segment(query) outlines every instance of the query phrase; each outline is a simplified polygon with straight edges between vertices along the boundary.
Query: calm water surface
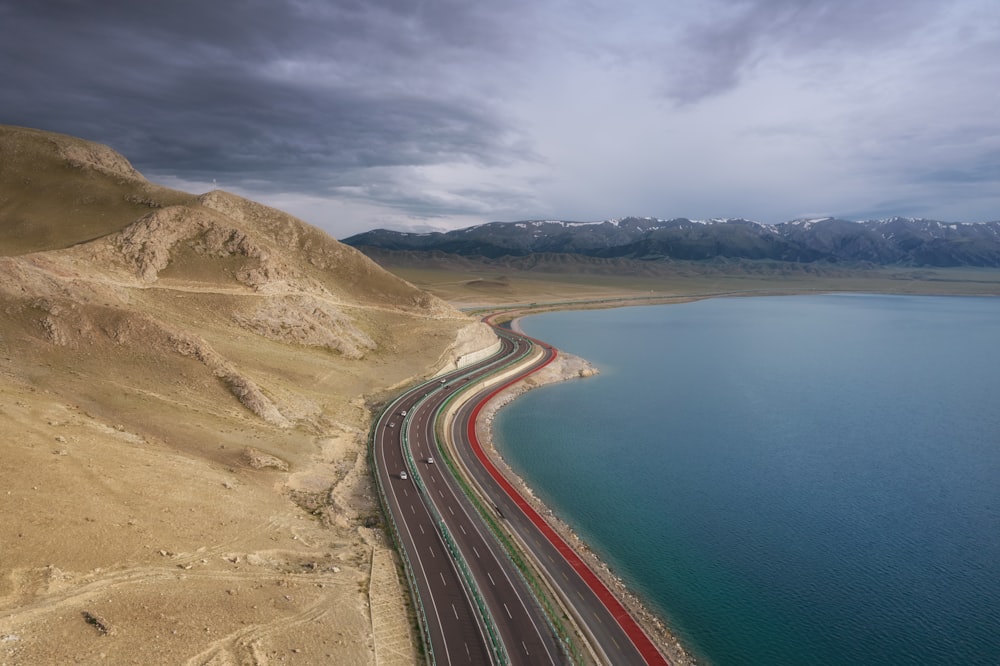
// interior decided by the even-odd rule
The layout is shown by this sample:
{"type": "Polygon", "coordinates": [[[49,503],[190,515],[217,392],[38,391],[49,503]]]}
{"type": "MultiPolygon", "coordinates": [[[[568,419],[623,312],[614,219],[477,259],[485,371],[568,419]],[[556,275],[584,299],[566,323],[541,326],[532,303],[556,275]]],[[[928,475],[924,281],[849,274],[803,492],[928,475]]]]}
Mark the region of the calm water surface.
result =
{"type": "Polygon", "coordinates": [[[680,305],[548,314],[523,321],[526,332],[596,363],[602,375],[533,391],[500,412],[496,433],[502,453],[548,504],[602,554],[611,567],[647,599],[705,661],[720,664],[1000,664],[1000,299],[835,295],[710,300],[680,305]]]}

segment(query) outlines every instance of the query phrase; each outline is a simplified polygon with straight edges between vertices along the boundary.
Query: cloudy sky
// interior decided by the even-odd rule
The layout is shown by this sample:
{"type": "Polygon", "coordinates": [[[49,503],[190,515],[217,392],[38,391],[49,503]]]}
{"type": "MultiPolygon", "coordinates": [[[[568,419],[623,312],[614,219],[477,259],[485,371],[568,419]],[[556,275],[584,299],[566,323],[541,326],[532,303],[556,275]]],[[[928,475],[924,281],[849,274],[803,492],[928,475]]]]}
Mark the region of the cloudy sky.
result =
{"type": "Polygon", "coordinates": [[[110,144],[153,181],[197,193],[220,187],[285,209],[341,238],[370,228],[449,229],[487,221],[545,218],[589,221],[631,215],[671,218],[745,217],[769,223],[822,214],[862,220],[899,215],[958,221],[1000,220],[1000,3],[992,0],[177,0],[0,0],[0,123],[42,128],[110,144]]]}

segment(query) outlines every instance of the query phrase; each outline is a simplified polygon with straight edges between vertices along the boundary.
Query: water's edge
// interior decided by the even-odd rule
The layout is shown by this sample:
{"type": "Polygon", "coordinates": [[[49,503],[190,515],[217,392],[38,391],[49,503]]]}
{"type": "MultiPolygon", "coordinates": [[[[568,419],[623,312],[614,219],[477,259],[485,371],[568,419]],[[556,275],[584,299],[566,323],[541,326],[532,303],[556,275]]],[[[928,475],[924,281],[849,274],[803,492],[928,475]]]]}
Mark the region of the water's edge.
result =
{"type": "MultiPolygon", "coordinates": [[[[555,368],[549,377],[537,377],[519,385],[506,393],[499,396],[497,400],[492,403],[487,412],[484,413],[484,420],[482,424],[482,430],[486,432],[482,438],[488,452],[494,460],[519,487],[527,498],[534,503],[541,514],[547,516],[552,524],[566,537],[568,543],[572,544],[581,555],[586,560],[593,570],[596,573],[602,577],[608,585],[610,589],[614,590],[618,596],[622,597],[622,600],[640,623],[644,626],[648,633],[658,645],[660,645],[666,655],[673,661],[677,663],[706,663],[708,660],[701,654],[697,654],[702,650],[697,646],[701,645],[701,640],[695,640],[694,635],[689,633],[689,630],[696,626],[701,627],[710,627],[714,626],[722,628],[723,627],[729,627],[734,630],[734,625],[729,622],[714,625],[710,623],[707,624],[703,621],[709,618],[706,614],[701,617],[701,621],[692,623],[688,622],[688,628],[684,630],[685,623],[682,617],[678,617],[678,623],[673,633],[672,634],[669,625],[673,610],[671,604],[665,602],[663,598],[659,597],[655,594],[644,589],[643,585],[640,582],[639,584],[633,583],[626,585],[622,580],[634,580],[631,576],[631,570],[630,566],[622,566],[622,561],[619,561],[617,555],[615,555],[617,546],[616,545],[617,541],[609,541],[606,539],[602,542],[602,537],[597,536],[595,535],[591,536],[588,530],[586,521],[580,522],[571,516],[575,515],[571,512],[567,514],[567,520],[571,523],[564,523],[562,519],[553,514],[553,512],[549,506],[545,506],[545,502],[539,499],[540,496],[548,498],[551,507],[559,508],[560,513],[567,509],[568,505],[560,505],[560,500],[554,495],[550,497],[548,494],[549,490],[548,491],[549,486],[543,482],[538,488],[542,491],[541,495],[536,494],[535,490],[530,487],[527,482],[525,482],[524,478],[535,478],[532,474],[531,470],[535,468],[523,467],[520,468],[524,476],[514,472],[511,464],[504,460],[504,456],[497,450],[497,443],[505,447],[510,443],[503,438],[507,436],[506,428],[499,428],[496,419],[498,413],[504,405],[511,403],[514,399],[530,390],[544,385],[580,377],[581,375],[585,376],[595,371],[589,369],[589,364],[582,359],[576,358],[573,365],[556,369],[555,368]],[[626,575],[618,576],[608,567],[607,562],[618,562],[617,566],[621,566],[621,570],[626,575]],[[569,525],[571,524],[576,525],[576,530],[583,534],[585,538],[580,538],[569,525]],[[678,636],[685,636],[687,642],[686,646],[682,647],[678,636]],[[598,553],[593,550],[594,547],[598,547],[601,549],[598,553]],[[677,650],[675,653],[672,649],[672,646],[676,646],[677,650]],[[652,596],[647,597],[646,594],[651,594],[652,596]],[[586,369],[585,372],[580,369],[586,369]],[[657,609],[654,611],[649,609],[657,609]]],[[[979,373],[973,372],[970,370],[961,370],[961,368],[965,368],[967,364],[961,363],[954,363],[954,359],[952,359],[946,355],[942,356],[937,353],[941,350],[941,343],[946,343],[951,341],[948,332],[948,328],[942,326],[949,321],[947,318],[941,318],[938,313],[939,311],[936,309],[930,310],[938,319],[934,321],[934,325],[927,331],[925,331],[925,336],[933,339],[939,343],[939,346],[930,350],[923,356],[894,356],[890,354],[890,358],[898,358],[900,363],[888,370],[887,375],[884,368],[881,377],[901,377],[905,375],[904,369],[914,367],[914,363],[912,361],[918,358],[922,360],[918,365],[924,365],[924,362],[933,359],[938,359],[949,358],[947,367],[955,371],[960,373],[958,381],[963,384],[967,384],[970,378],[978,376],[979,373]],[[899,372],[896,371],[898,367],[899,372]]],[[[968,643],[965,648],[961,647],[959,643],[955,643],[953,644],[945,641],[940,645],[925,645],[923,653],[925,657],[935,653],[935,652],[941,656],[947,657],[949,654],[953,657],[959,654],[964,654],[972,658],[969,663],[975,662],[976,663],[995,663],[991,662],[982,661],[983,659],[987,659],[989,654],[993,653],[995,649],[997,649],[998,645],[995,638],[989,638],[988,634],[984,639],[982,636],[982,629],[979,629],[979,634],[974,633],[970,634],[964,630],[957,633],[956,636],[965,636],[972,635],[978,642],[972,643],[968,643]],[[970,652],[967,648],[972,646],[977,646],[970,652]]],[[[875,634],[871,633],[879,631],[873,627],[878,627],[883,631],[885,631],[888,625],[882,625],[882,617],[886,618],[890,623],[895,621],[899,618],[906,618],[903,616],[893,615],[891,614],[883,616],[882,615],[874,616],[870,613],[868,613],[872,630],[868,631],[869,624],[860,625],[855,622],[847,628],[855,627],[860,630],[861,635],[854,634],[846,636],[844,634],[844,629],[845,625],[842,623],[824,623],[820,625],[823,631],[821,637],[825,640],[837,635],[839,639],[833,647],[839,651],[843,649],[842,647],[836,647],[843,645],[842,640],[852,640],[855,638],[860,638],[864,635],[864,639],[870,642],[871,637],[875,634]]],[[[590,492],[582,489],[586,486],[580,486],[581,480],[589,477],[590,473],[586,467],[574,466],[571,461],[566,460],[567,467],[564,468],[562,465],[552,468],[558,476],[561,470],[572,468],[574,471],[569,475],[564,477],[571,485],[575,483],[578,486],[574,492],[590,492]]],[[[988,316],[992,319],[989,319],[986,328],[978,327],[971,327],[966,325],[970,330],[974,328],[978,329],[980,338],[975,340],[975,344],[969,347],[971,349],[977,349],[981,348],[986,349],[994,349],[992,342],[990,342],[988,347],[983,347],[982,339],[983,331],[987,331],[991,336],[996,330],[996,310],[990,303],[987,307],[988,316]]],[[[803,642],[799,643],[794,641],[788,645],[791,649],[787,651],[786,661],[781,661],[781,658],[777,659],[783,663],[806,663],[802,661],[803,657],[803,651],[818,647],[819,646],[812,643],[803,642]],[[792,655],[797,655],[797,657],[791,656],[792,655]]],[[[870,650],[863,653],[854,648],[855,644],[859,646],[864,643],[857,641],[851,644],[851,646],[855,653],[855,657],[859,657],[862,661],[868,658],[874,658],[876,654],[883,654],[883,656],[891,653],[896,655],[901,658],[905,657],[910,659],[914,653],[907,649],[906,651],[893,653],[891,649],[885,652],[880,648],[876,647],[873,652],[870,650]]],[[[995,418],[991,418],[986,421],[982,421],[981,419],[974,417],[977,415],[972,415],[973,419],[970,421],[963,420],[962,423],[977,423],[984,424],[979,427],[987,427],[988,432],[982,432],[976,434],[977,439],[971,440],[975,442],[979,442],[983,440],[984,436],[988,440],[994,439],[991,433],[995,433],[998,426],[995,418]]],[[[585,348],[589,348],[590,352],[584,350],[583,354],[586,355],[594,354],[593,357],[599,359],[604,358],[599,351],[603,349],[608,345],[614,345],[616,340],[620,340],[621,338],[622,331],[617,331],[616,334],[618,336],[613,339],[607,338],[599,338],[598,345],[596,347],[592,344],[585,348]]],[[[900,638],[908,637],[917,654],[921,654],[921,648],[917,646],[922,642],[917,636],[910,635],[912,632],[908,629],[904,629],[898,632],[896,627],[890,629],[891,633],[885,635],[891,635],[900,638]],[[914,638],[915,640],[916,645],[914,645],[914,638]]],[[[558,414],[563,414],[562,410],[566,408],[566,403],[560,402],[558,399],[553,402],[548,400],[550,399],[544,396],[539,396],[543,398],[543,403],[548,403],[548,410],[546,413],[551,414],[555,419],[561,423],[561,419],[558,414]]],[[[928,616],[918,611],[915,615],[919,615],[921,619],[930,618],[932,622],[936,622],[935,626],[937,626],[939,631],[948,626],[947,621],[950,616],[946,617],[943,620],[940,615],[941,614],[935,615],[933,610],[928,616]]],[[[904,552],[901,551],[893,562],[898,562],[902,564],[910,563],[908,566],[917,566],[924,561],[918,557],[917,559],[908,559],[913,553],[908,551],[904,552]]],[[[881,596],[874,600],[874,603],[870,606],[866,600],[865,605],[859,606],[855,605],[854,608],[858,608],[860,610],[866,608],[881,608],[881,600],[884,598],[888,599],[893,597],[882,595],[884,591],[892,592],[896,591],[889,588],[883,591],[881,587],[872,587],[873,590],[878,589],[881,596]]],[[[979,458],[979,453],[977,450],[975,458],[969,458],[969,460],[974,460],[980,467],[973,470],[974,474],[980,469],[988,465],[992,465],[995,467],[997,463],[996,457],[991,455],[985,458],[979,458]]],[[[526,437],[525,442],[531,441],[530,432],[537,432],[542,435],[542,440],[533,446],[540,446],[542,441],[547,441],[549,438],[558,436],[555,431],[548,432],[544,427],[536,431],[532,430],[521,434],[526,437]]],[[[946,566],[955,567],[968,566],[967,558],[954,559],[943,560],[939,563],[946,566]]],[[[997,588],[988,578],[978,584],[986,587],[983,587],[982,591],[985,595],[987,589],[992,590],[990,598],[995,599],[997,588]]],[[[753,626],[758,629],[765,629],[767,624],[764,618],[771,616],[766,613],[760,613],[762,614],[750,616],[759,618],[753,626]]],[[[589,391],[584,385],[580,385],[575,388],[571,388],[569,395],[574,395],[578,398],[571,398],[571,400],[578,399],[583,394],[589,391]]],[[[988,352],[988,356],[984,358],[981,354],[977,359],[972,362],[978,368],[979,366],[984,367],[995,367],[995,364],[985,365],[981,362],[992,356],[992,357],[995,362],[996,358],[991,352],[988,352]]],[[[956,305],[954,306],[950,305],[945,306],[941,312],[955,312],[968,310],[965,305],[956,305]]],[[[985,608],[988,617],[996,617],[996,605],[994,602],[990,602],[985,608]]],[[[618,427],[614,420],[608,420],[608,415],[603,415],[600,419],[600,423],[608,424],[609,428],[614,427],[616,432],[618,427]]],[[[991,490],[988,492],[981,495],[984,499],[981,501],[990,501],[995,502],[997,499],[997,494],[991,490]]],[[[615,364],[610,364],[605,370],[610,370],[610,374],[601,381],[612,381],[615,375],[615,364]]],[[[932,401],[928,401],[926,396],[921,395],[913,404],[925,404],[929,405],[933,401],[936,405],[936,395],[932,401]]],[[[726,658],[724,658],[720,655],[715,655],[715,650],[709,650],[708,643],[705,643],[704,648],[708,654],[713,654],[722,662],[729,663],[726,658]]],[[[988,550],[982,551],[985,552],[996,551],[998,546],[995,540],[990,540],[992,543],[987,543],[984,547],[988,550]]],[[[674,510],[680,509],[680,513],[675,513],[674,515],[682,516],[686,514],[690,515],[690,513],[686,510],[691,508],[690,506],[684,507],[677,505],[674,510]]],[[[995,391],[996,384],[993,380],[989,380],[990,385],[994,386],[994,388],[989,390],[982,390],[978,393],[981,395],[987,395],[995,391]]],[[[759,347],[754,346],[751,351],[756,357],[765,357],[767,356],[766,352],[762,354],[759,347]]],[[[684,374],[685,377],[690,376],[700,376],[700,371],[696,369],[693,371],[691,367],[687,367],[688,372],[684,374]]],[[[646,485],[642,485],[643,488],[655,488],[664,484],[658,484],[658,482],[653,480],[652,485],[649,485],[650,479],[646,478],[646,485]]],[[[938,531],[927,530],[925,534],[949,533],[950,524],[946,528],[938,531]]],[[[705,597],[704,594],[699,594],[698,596],[702,597],[700,603],[703,608],[705,604],[709,603],[709,599],[714,599],[714,597],[705,597]]],[[[985,522],[981,521],[984,525],[993,524],[995,530],[996,522],[992,516],[987,516],[985,522]]],[[[947,487],[952,488],[962,488],[967,486],[966,482],[957,483],[952,483],[947,487]]],[[[817,615],[815,618],[821,622],[820,618],[825,617],[828,619],[837,617],[835,613],[832,615],[829,614],[825,615],[817,615]]],[[[766,474],[763,475],[748,477],[754,480],[769,479],[770,477],[766,474]]],[[[753,377],[760,376],[759,373],[750,372],[739,375],[742,377],[753,377]]],[[[949,541],[941,541],[939,539],[934,541],[934,544],[940,545],[942,547],[947,547],[949,541]]],[[[825,376],[821,374],[811,374],[807,375],[804,375],[808,377],[810,382],[813,382],[816,377],[825,376]]],[[[907,506],[918,506],[919,503],[915,504],[902,503],[896,502],[898,503],[891,505],[900,507],[907,506]]],[[[778,562],[782,561],[782,558],[778,552],[777,557],[772,559],[770,558],[765,561],[769,562],[778,562]]],[[[872,294],[869,296],[880,298],[883,296],[895,297],[900,295],[892,294],[883,295],[879,294],[872,294]]],[[[677,465],[678,463],[682,464],[680,459],[675,458],[674,463],[670,466],[675,468],[680,469],[677,465]]],[[[513,325],[515,329],[524,332],[516,319],[513,325]]],[[[718,606],[715,600],[710,603],[712,608],[725,608],[725,606],[718,606]]],[[[572,347],[573,346],[564,336],[561,343],[572,347]]],[[[776,618],[772,617],[772,621],[771,626],[784,626],[775,621],[776,618]]],[[[934,374],[933,378],[940,378],[950,376],[946,374],[934,374]]],[[[730,366],[728,363],[724,367],[731,368],[738,368],[743,367],[739,364],[730,366]]],[[[517,462],[517,456],[512,452],[516,449],[512,449],[510,453],[515,457],[510,458],[513,462],[517,462]]],[[[969,399],[969,402],[961,404],[973,405],[978,403],[973,399],[969,399]]],[[[606,442],[608,436],[614,437],[615,435],[605,432],[603,436],[606,442]]],[[[766,595],[757,595],[752,598],[758,600],[766,597],[766,595]]],[[[936,579],[935,581],[927,581],[930,583],[929,588],[935,588],[936,579]]],[[[766,643],[768,646],[773,645],[778,642],[771,636],[772,643],[766,643]]],[[[782,347],[776,352],[780,355],[784,353],[785,347],[782,347]]],[[[641,473],[637,476],[624,477],[627,478],[637,479],[642,478],[641,473]]],[[[762,636],[758,641],[768,640],[763,638],[763,636],[770,635],[765,632],[760,634],[762,636]]],[[[733,645],[738,646],[742,644],[727,638],[733,645]]],[[[949,385],[946,383],[941,385],[942,389],[947,391],[949,385]]],[[[976,414],[982,414],[985,407],[981,406],[980,405],[979,410],[976,414]]],[[[954,434],[961,431],[957,429],[955,430],[948,430],[949,434],[954,434]]],[[[864,617],[864,612],[854,614],[855,617],[864,617]]],[[[953,421],[953,419],[941,419],[941,423],[949,422],[953,421]]],[[[844,384],[844,386],[861,386],[858,383],[850,384],[844,384]]],[[[893,330],[891,329],[881,329],[871,328],[872,331],[880,330],[883,332],[886,330],[893,330]]],[[[594,405],[595,410],[595,414],[601,411],[600,408],[594,405]]],[[[822,551],[825,553],[833,552],[837,549],[831,549],[822,551]]],[[[734,653],[729,652],[729,661],[734,657],[734,653]]],[[[586,415],[586,412],[581,412],[576,416],[580,417],[586,415]]],[[[761,341],[757,338],[749,338],[756,343],[761,341]]],[[[845,658],[846,655],[852,651],[850,650],[840,655],[845,658]]],[[[649,320],[649,317],[642,316],[639,320],[649,320]]],[[[765,346],[765,349],[774,353],[775,350],[765,346]]],[[[945,366],[940,364],[945,361],[939,361],[938,366],[943,369],[945,366]]],[[[570,413],[564,413],[565,418],[571,418],[570,413]]],[[[894,308],[891,312],[898,317],[898,313],[894,308]]],[[[895,393],[888,394],[883,389],[882,393],[888,395],[898,395],[895,393]]],[[[977,564],[981,567],[984,563],[980,562],[973,562],[973,564],[977,564]]],[[[935,295],[931,298],[944,298],[943,296],[935,295]]],[[[802,316],[796,310],[796,316],[802,319],[802,316]]],[[[591,427],[595,426],[598,423],[592,420],[591,427]]],[[[564,352],[560,351],[560,355],[571,356],[564,352]]],[[[840,330],[836,328],[836,323],[840,321],[838,320],[834,324],[833,330],[840,330]]],[[[586,435],[581,435],[583,439],[579,441],[586,441],[586,435]]],[[[744,487],[738,483],[737,485],[732,487],[742,488],[744,487]]],[[[970,474],[962,477],[964,479],[971,478],[970,474]]],[[[682,599],[680,608],[685,608],[683,600],[682,599]]],[[[578,308],[562,308],[565,310],[574,310],[578,308]]],[[[917,488],[918,486],[911,484],[907,487],[917,488]]],[[[987,340],[994,340],[997,338],[992,338],[987,335],[987,340]]],[[[905,349],[896,345],[893,349],[905,349]]],[[[804,501],[808,502],[808,495],[804,496],[804,501]]],[[[823,647],[830,647],[829,640],[827,640],[827,644],[823,647]]],[[[660,479],[665,478],[662,476],[656,476],[655,479],[660,479]]],[[[554,330],[548,332],[551,335],[555,335],[554,330]]],[[[771,371],[771,366],[767,366],[767,372],[771,371]]],[[[930,449],[925,449],[928,451],[934,451],[933,445],[930,449]]],[[[532,450],[540,451],[545,449],[536,448],[532,450]]],[[[838,439],[838,451],[840,448],[840,439],[838,439]]],[[[878,304],[878,308],[881,309],[885,306],[878,304]]],[[[956,385],[953,379],[951,386],[953,387],[956,385]]],[[[912,620],[914,616],[908,614],[908,617],[912,620]]],[[[896,319],[892,320],[893,325],[896,325],[896,319]]],[[[592,467],[593,461],[586,464],[592,467]]],[[[904,497],[902,495],[903,499],[909,500],[909,496],[904,497]]],[[[977,626],[983,622],[972,623],[977,626]]],[[[867,347],[865,348],[880,349],[877,347],[867,347]]],[[[904,393],[908,393],[908,389],[903,389],[904,393]]],[[[960,412],[957,411],[948,413],[957,414],[960,412]]],[[[613,459],[617,462],[620,458],[616,457],[613,459]]],[[[759,534],[767,534],[767,529],[763,532],[759,534]]],[[[686,413],[697,413],[697,411],[685,412],[686,413]]],[[[944,441],[939,436],[937,441],[944,441]]],[[[762,440],[770,443],[771,439],[762,440]]],[[[599,510],[595,515],[602,515],[599,510]]],[[[892,341],[895,346],[895,339],[893,336],[892,341]]],[[[807,477],[801,477],[797,476],[793,478],[809,478],[807,477]]],[[[607,519],[610,517],[606,515],[602,519],[607,519]]],[[[611,525],[608,523],[599,523],[603,525],[611,525]]],[[[606,537],[611,533],[604,533],[604,536],[606,537]]],[[[821,330],[832,330],[828,327],[821,330]]],[[[728,489],[731,486],[720,486],[728,489]]],[[[946,595],[941,598],[952,598],[946,595]]],[[[696,633],[700,635],[701,630],[699,629],[696,633]]],[[[721,349],[724,347],[716,347],[713,349],[721,349]]],[[[794,471],[798,473],[799,469],[797,467],[794,471]]],[[[975,475],[982,478],[983,474],[982,474],[975,475]]],[[[835,611],[838,609],[835,607],[830,607],[835,611]]],[[[866,339],[862,341],[867,344],[868,340],[866,339]]],[[[902,606],[899,607],[905,610],[909,610],[902,606]]],[[[951,330],[957,330],[952,325],[951,330]]],[[[772,441],[782,441],[779,438],[772,441]]],[[[821,506],[832,506],[828,504],[824,504],[821,506]]],[[[689,620],[693,619],[691,617],[685,616],[689,620]]],[[[822,487],[822,483],[816,486],[817,487],[822,487]]],[[[837,436],[842,439],[843,434],[837,436]]],[[[611,538],[617,539],[620,537],[616,536],[611,538]]],[[[684,569],[677,569],[677,571],[684,571],[684,569]]],[[[854,603],[861,603],[857,599],[854,603]]],[[[860,358],[871,359],[867,357],[858,357],[860,358]]],[[[983,530],[980,530],[976,533],[982,533],[983,530]]],[[[857,580],[866,580],[862,577],[857,580]]],[[[712,611],[711,616],[715,615],[714,611],[712,611]]],[[[802,637],[804,638],[806,634],[803,632],[802,637]]],[[[857,295],[865,297],[870,295],[857,295]]],[[[807,472],[809,471],[805,468],[801,468],[807,472]]],[[[946,634],[942,634],[941,637],[944,638],[946,634]]],[[[790,621],[794,624],[795,620],[794,619],[790,621]]],[[[867,330],[867,326],[861,330],[867,330]]],[[[996,376],[995,372],[990,376],[996,376]]],[[[782,487],[780,484],[774,487],[782,487]]],[[[833,506],[839,506],[836,502],[833,506]]],[[[844,509],[844,507],[840,505],[840,509],[844,509]]],[[[777,587],[774,589],[782,589],[781,587],[777,587]]],[[[707,300],[705,299],[693,299],[696,300],[707,300]]],[[[816,510],[817,505],[812,507],[816,510]]],[[[869,649],[874,646],[868,645],[869,649]]],[[[554,392],[550,397],[556,395],[554,392]]],[[[890,411],[885,413],[892,413],[892,409],[890,411]]],[[[505,417],[501,418],[501,422],[503,421],[505,417]]],[[[564,426],[557,426],[558,428],[562,428],[564,426]]],[[[873,467],[870,469],[877,469],[877,467],[873,467]]],[[[543,334],[538,337],[545,337],[543,334]]],[[[838,336],[837,341],[839,342],[840,338],[838,336]]],[[[845,349],[852,349],[849,346],[845,349]]],[[[931,428],[925,431],[930,432],[931,428]]],[[[792,471],[790,468],[785,471],[792,471]]],[[[635,526],[640,529],[641,529],[641,526],[635,526]]],[[[814,296],[814,294],[809,294],[809,296],[814,296]]],[[[688,478],[694,478],[696,477],[690,476],[688,478]]],[[[725,495],[720,495],[720,497],[725,497],[725,495]]],[[[581,506],[586,505],[586,501],[581,506]]],[[[749,552],[754,552],[752,548],[749,552]]],[[[945,580],[955,580],[954,578],[945,580]]],[[[773,610],[769,606],[768,610],[773,610]]],[[[739,621],[734,624],[739,625],[739,621]]],[[[691,347],[684,346],[686,349],[691,347]]],[[[672,479],[676,482],[677,478],[672,479]]],[[[820,496],[816,495],[813,499],[820,496]]],[[[579,308],[583,310],[588,308],[579,308]]],[[[526,316],[530,313],[524,313],[526,316]]],[[[636,325],[633,320],[633,326],[636,325]]],[[[922,329],[913,329],[917,331],[922,329]]],[[[537,483],[541,483],[541,481],[536,481],[537,483]]],[[[774,523],[780,525],[783,523],[774,523]]],[[[877,662],[868,662],[872,664],[877,662]]],[[[675,317],[671,314],[671,318],[675,317]]],[[[804,340],[806,336],[802,336],[804,340]]],[[[697,368],[701,368],[700,364],[697,368]]],[[[674,368],[678,366],[670,366],[674,368]]],[[[677,403],[669,403],[673,405],[677,403]]],[[[825,409],[822,413],[826,413],[825,409]]],[[[633,498],[633,500],[637,500],[637,498],[633,498]]],[[[736,589],[734,585],[732,589],[736,589]]],[[[822,639],[819,643],[823,643],[822,639]]],[[[731,663],[739,663],[738,661],[731,663]]],[[[758,532],[753,533],[758,535],[758,532]]],[[[951,633],[946,635],[951,636],[951,633]]],[[[866,318],[864,322],[868,321],[866,318]]],[[[698,340],[702,339],[700,336],[698,340]]],[[[552,474],[550,473],[546,478],[552,474]]],[[[986,413],[989,412],[988,408],[986,413]]],[[[891,531],[886,534],[892,533],[891,531]]],[[[979,296],[980,299],[983,296],[979,296]]],[[[791,330],[791,326],[788,330],[791,330]]],[[[746,340],[744,338],[740,340],[746,340]]],[[[771,358],[774,358],[772,354],[771,358]]],[[[967,366],[970,368],[973,366],[967,366]]],[[[862,490],[866,490],[863,487],[862,490]]],[[[717,509],[720,507],[714,507],[717,509]]],[[[616,516],[621,514],[615,514],[616,516]]],[[[844,543],[848,543],[846,540],[844,543]]],[[[776,553],[772,553],[774,556],[776,553]]],[[[735,637],[738,634],[734,634],[735,637]]],[[[774,656],[778,656],[776,653],[774,656]]],[[[820,391],[818,394],[823,392],[820,391]]],[[[919,349],[915,347],[914,349],[919,349]]],[[[682,365],[681,367],[686,367],[682,365]]],[[[726,441],[731,441],[727,439],[726,441]]],[[[974,513],[970,515],[975,515],[974,513]]]]}
{"type": "MultiPolygon", "coordinates": [[[[598,369],[585,359],[559,350],[557,360],[549,366],[495,396],[481,411],[477,432],[484,450],[492,461],[532,505],[567,542],[618,598],[643,628],[673,666],[687,666],[706,665],[706,660],[696,656],[690,646],[684,644],[659,614],[653,611],[651,601],[643,598],[614,573],[601,556],[560,517],[539,499],[532,487],[509,465],[495,445],[494,426],[496,415],[504,407],[531,390],[552,384],[586,378],[598,374],[598,369]]],[[[524,335],[520,325],[521,316],[511,321],[511,329],[524,335]]]]}

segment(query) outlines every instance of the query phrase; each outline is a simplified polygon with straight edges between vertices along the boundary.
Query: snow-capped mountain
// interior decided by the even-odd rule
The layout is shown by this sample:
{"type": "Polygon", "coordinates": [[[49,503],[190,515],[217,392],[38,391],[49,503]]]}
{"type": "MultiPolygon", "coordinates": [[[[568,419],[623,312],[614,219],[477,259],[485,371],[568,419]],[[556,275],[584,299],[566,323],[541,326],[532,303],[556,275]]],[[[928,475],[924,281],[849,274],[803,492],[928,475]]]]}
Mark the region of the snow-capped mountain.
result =
{"type": "Polygon", "coordinates": [[[622,258],[642,260],[701,260],[722,258],[800,262],[868,263],[884,265],[933,266],[981,266],[1000,267],[1000,222],[960,223],[898,217],[857,222],[829,217],[794,220],[772,226],[740,218],[701,220],[628,217],[597,222],[537,220],[510,222],[493,222],[450,232],[412,233],[378,230],[352,236],[343,242],[356,247],[395,251],[432,251],[471,257],[523,256],[538,253],[574,254],[603,258],[622,258]]]}

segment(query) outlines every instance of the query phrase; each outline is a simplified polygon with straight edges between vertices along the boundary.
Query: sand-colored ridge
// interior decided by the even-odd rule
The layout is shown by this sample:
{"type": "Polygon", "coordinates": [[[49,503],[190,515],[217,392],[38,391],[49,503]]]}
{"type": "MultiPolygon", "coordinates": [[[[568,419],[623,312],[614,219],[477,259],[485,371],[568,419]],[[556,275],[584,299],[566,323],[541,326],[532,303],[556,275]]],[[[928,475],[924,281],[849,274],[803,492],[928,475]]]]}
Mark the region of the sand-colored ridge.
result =
{"type": "Polygon", "coordinates": [[[379,534],[379,514],[365,452],[372,405],[391,388],[429,375],[489,341],[480,324],[294,217],[225,192],[192,196],[149,184],[118,153],[88,142],[21,128],[0,127],[0,456],[0,663],[411,663],[415,650],[412,623],[391,548],[379,534]]]}

